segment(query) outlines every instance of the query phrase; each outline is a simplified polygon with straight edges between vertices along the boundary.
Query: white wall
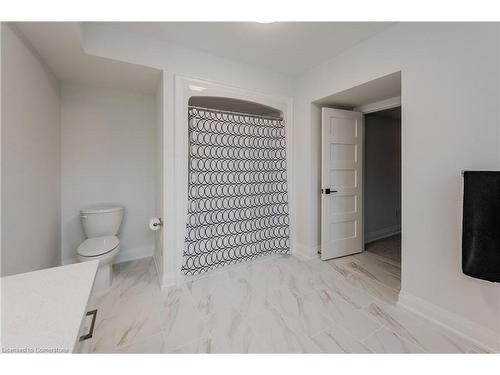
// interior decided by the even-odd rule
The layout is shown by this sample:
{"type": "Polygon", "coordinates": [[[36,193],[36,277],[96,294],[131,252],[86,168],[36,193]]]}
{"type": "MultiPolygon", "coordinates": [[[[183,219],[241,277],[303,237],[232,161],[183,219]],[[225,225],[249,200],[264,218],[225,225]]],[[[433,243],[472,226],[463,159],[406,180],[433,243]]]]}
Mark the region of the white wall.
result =
{"type": "Polygon", "coordinates": [[[336,58],[304,74],[299,80],[295,100],[296,145],[295,184],[303,190],[297,203],[298,233],[304,254],[313,256],[313,250],[319,243],[318,177],[320,164],[317,157],[321,130],[312,126],[311,102],[382,76],[402,70],[402,294],[408,306],[414,300],[424,301],[426,308],[425,313],[434,315],[435,319],[471,335],[492,347],[498,347],[500,306],[498,285],[464,276],[461,271],[461,235],[462,169],[478,169],[499,168],[498,77],[498,32],[496,24],[434,24],[410,23],[399,24],[352,48],[336,58]]]}
{"type": "Polygon", "coordinates": [[[22,37],[9,25],[2,23],[1,30],[2,120],[2,239],[2,276],[56,266],[60,263],[59,223],[60,213],[60,145],[59,86],[56,79],[22,37]]]}
{"type": "Polygon", "coordinates": [[[365,243],[399,231],[400,227],[401,195],[401,133],[400,120],[394,117],[384,116],[383,111],[365,115],[364,122],[364,174],[363,178],[364,184],[364,223],[365,243]]]}
{"type": "Polygon", "coordinates": [[[62,162],[62,234],[61,241],[63,262],[70,262],[76,258],[76,249],[84,238],[78,211],[87,205],[97,203],[118,203],[126,208],[125,218],[119,233],[121,252],[117,260],[153,255],[154,237],[148,226],[148,221],[155,213],[156,137],[156,113],[154,96],[123,91],[67,85],[63,85],[61,95],[62,162]]]}
{"type": "Polygon", "coordinates": [[[173,282],[178,271],[174,260],[176,253],[183,251],[173,245],[173,241],[175,231],[176,199],[174,195],[175,187],[175,159],[176,150],[174,140],[174,80],[175,74],[219,83],[265,94],[284,96],[292,96],[294,89],[294,79],[274,72],[229,60],[162,41],[158,41],[135,34],[116,30],[109,27],[97,26],[86,24],[83,31],[83,47],[86,53],[156,68],[163,70],[163,97],[164,109],[163,158],[164,166],[163,184],[164,188],[163,211],[163,216],[165,224],[163,231],[164,239],[163,284],[167,285],[173,282]]]}

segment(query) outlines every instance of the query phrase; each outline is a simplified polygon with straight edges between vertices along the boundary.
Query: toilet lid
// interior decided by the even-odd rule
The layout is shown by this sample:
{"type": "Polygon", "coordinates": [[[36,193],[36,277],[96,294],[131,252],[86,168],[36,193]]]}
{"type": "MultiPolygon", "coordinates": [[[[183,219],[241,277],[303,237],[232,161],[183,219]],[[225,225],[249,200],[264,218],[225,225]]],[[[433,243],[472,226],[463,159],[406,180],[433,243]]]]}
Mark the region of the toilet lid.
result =
{"type": "Polygon", "coordinates": [[[104,236],[98,237],[90,238],[86,240],[78,247],[77,252],[79,255],[89,257],[102,255],[115,249],[119,244],[119,239],[115,236],[104,236]]]}

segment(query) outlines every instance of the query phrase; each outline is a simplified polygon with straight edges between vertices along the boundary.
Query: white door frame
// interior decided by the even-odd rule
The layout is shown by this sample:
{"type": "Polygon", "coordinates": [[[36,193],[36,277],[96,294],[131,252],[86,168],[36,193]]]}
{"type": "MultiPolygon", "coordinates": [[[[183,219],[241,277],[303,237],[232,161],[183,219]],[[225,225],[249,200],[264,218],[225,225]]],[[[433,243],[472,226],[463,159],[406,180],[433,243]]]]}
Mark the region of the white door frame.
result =
{"type": "Polygon", "coordinates": [[[375,102],[356,107],[353,110],[358,112],[362,112],[363,114],[367,114],[397,107],[401,105],[401,96],[398,96],[375,102]]]}
{"type": "Polygon", "coordinates": [[[168,262],[175,265],[174,275],[166,275],[163,280],[170,280],[168,284],[175,284],[204,276],[186,276],[181,272],[188,204],[187,200],[188,166],[188,103],[191,96],[217,96],[234,98],[263,104],[281,110],[286,124],[286,138],[288,194],[290,226],[290,245],[292,254],[295,250],[295,219],[293,179],[293,99],[289,97],[269,95],[223,84],[196,79],[180,75],[175,75],[174,130],[174,150],[173,154],[174,176],[170,176],[174,181],[174,214],[175,220],[172,238],[165,246],[173,246],[168,259],[164,256],[164,264],[168,262]]]}
{"type": "MultiPolygon", "coordinates": [[[[377,112],[388,109],[399,107],[401,107],[401,96],[394,97],[372,103],[366,104],[355,108],[354,110],[357,111],[362,112],[364,115],[377,112]]],[[[364,199],[364,194],[365,180],[363,177],[363,201],[364,199]]],[[[365,139],[363,139],[363,156],[365,149],[365,139]]],[[[363,121],[363,134],[365,134],[365,121],[363,121]]],[[[365,162],[363,163],[362,170],[362,174],[364,175],[365,162]]],[[[365,212],[363,209],[363,222],[365,225],[365,212]]],[[[402,219],[402,214],[400,211],[400,222],[402,219]]],[[[402,126],[402,118],[400,122],[402,126]]],[[[402,140],[401,142],[401,148],[402,146],[402,140]]],[[[402,170],[401,172],[401,178],[402,176],[402,170]]],[[[400,156],[402,159],[402,154],[400,156]]],[[[402,212],[402,206],[401,209],[402,212]]]]}

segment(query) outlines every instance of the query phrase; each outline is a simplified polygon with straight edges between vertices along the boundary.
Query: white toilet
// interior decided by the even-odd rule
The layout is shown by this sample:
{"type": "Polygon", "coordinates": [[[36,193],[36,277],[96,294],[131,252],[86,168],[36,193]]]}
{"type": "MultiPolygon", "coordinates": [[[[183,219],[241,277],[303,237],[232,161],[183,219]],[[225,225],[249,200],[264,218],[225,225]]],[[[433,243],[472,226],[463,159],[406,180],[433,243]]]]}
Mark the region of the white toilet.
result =
{"type": "Polygon", "coordinates": [[[81,210],[80,217],[82,221],[84,232],[87,238],[77,249],[78,257],[78,261],[81,262],[92,260],[99,260],[99,264],[94,286],[95,292],[104,292],[109,289],[112,283],[112,263],[119,251],[119,240],[117,236],[124,214],[124,207],[113,205],[93,205],[81,210]]]}

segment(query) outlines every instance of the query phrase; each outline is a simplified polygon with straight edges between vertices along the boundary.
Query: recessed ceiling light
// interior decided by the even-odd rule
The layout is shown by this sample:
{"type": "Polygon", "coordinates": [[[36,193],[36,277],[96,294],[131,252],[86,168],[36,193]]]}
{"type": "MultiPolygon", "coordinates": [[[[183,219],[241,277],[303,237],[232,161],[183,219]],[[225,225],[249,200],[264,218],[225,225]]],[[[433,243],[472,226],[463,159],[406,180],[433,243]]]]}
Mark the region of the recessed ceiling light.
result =
{"type": "Polygon", "coordinates": [[[207,89],[204,87],[193,85],[189,85],[189,89],[193,91],[203,91],[207,89]]]}
{"type": "Polygon", "coordinates": [[[255,22],[262,24],[268,24],[276,22],[274,21],[260,20],[255,22]]]}

